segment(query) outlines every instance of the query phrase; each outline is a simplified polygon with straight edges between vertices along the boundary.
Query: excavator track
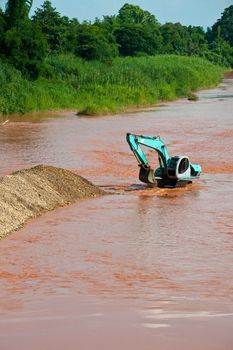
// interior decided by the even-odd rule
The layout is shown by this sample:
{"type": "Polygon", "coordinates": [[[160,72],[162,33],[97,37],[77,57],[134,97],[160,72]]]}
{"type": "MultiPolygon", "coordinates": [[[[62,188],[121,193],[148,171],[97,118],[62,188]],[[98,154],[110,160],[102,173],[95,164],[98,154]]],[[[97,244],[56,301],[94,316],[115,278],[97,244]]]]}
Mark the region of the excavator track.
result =
{"type": "Polygon", "coordinates": [[[157,181],[157,187],[162,188],[178,188],[187,187],[185,186],[192,183],[192,181],[188,180],[183,180],[179,181],[167,179],[160,179],[158,180],[157,181]]]}

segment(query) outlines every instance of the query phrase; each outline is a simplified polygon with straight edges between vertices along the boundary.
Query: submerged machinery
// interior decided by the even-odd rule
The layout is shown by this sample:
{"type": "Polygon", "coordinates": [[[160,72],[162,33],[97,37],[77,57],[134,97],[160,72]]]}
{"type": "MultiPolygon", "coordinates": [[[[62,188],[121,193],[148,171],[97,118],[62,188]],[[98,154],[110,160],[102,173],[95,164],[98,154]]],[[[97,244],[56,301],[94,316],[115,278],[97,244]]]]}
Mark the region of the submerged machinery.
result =
{"type": "Polygon", "coordinates": [[[140,169],[139,174],[139,180],[145,183],[157,185],[159,187],[166,187],[171,188],[184,186],[189,183],[191,183],[193,179],[196,179],[200,177],[201,170],[201,166],[198,164],[192,164],[187,156],[182,155],[170,157],[167,148],[165,144],[160,138],[161,137],[151,136],[135,135],[127,132],[126,139],[139,164],[140,169]],[[156,151],[158,155],[159,167],[154,171],[149,164],[144,152],[141,146],[145,146],[156,151]]]}

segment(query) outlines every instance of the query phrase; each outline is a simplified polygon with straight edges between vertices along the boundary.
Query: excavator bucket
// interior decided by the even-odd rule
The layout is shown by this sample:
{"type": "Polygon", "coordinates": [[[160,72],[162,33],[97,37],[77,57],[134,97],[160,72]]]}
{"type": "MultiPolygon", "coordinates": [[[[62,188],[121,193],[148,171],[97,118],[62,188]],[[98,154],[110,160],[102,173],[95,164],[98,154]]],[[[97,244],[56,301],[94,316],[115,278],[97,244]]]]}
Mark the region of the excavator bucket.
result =
{"type": "Polygon", "coordinates": [[[142,164],[139,164],[140,169],[139,174],[139,180],[142,182],[150,184],[156,184],[156,180],[154,176],[154,171],[150,166],[142,164]]]}

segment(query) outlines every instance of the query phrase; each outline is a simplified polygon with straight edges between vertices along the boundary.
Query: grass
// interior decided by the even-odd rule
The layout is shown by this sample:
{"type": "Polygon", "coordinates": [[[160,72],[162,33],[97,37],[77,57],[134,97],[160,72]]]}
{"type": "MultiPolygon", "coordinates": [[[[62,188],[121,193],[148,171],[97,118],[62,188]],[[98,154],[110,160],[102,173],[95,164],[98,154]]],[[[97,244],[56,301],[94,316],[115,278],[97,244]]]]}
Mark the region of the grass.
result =
{"type": "Polygon", "coordinates": [[[12,67],[4,63],[0,64],[0,114],[22,113],[37,111],[67,109],[75,109],[81,114],[105,114],[119,112],[131,107],[140,107],[153,105],[161,101],[173,100],[179,97],[191,96],[192,92],[202,88],[206,88],[214,86],[220,81],[226,69],[215,65],[204,59],[196,57],[186,57],[171,55],[160,55],[153,57],[137,57],[117,58],[111,65],[98,62],[87,62],[70,55],[54,55],[47,58],[43,74],[37,81],[29,81],[23,78],[21,74],[12,67]]]}

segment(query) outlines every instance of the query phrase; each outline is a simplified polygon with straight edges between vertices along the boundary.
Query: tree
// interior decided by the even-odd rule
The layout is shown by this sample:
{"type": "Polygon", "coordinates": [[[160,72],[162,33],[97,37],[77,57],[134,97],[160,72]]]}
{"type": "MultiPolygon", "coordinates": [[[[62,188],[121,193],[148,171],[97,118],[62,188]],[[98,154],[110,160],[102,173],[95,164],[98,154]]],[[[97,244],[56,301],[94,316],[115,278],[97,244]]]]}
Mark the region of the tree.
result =
{"type": "Polygon", "coordinates": [[[231,67],[229,66],[233,67],[233,47],[230,46],[230,44],[221,38],[218,38],[209,44],[209,52],[206,52],[205,57],[211,61],[217,64],[226,66],[231,67]]]}
{"type": "Polygon", "coordinates": [[[37,26],[33,25],[31,21],[27,20],[23,22],[22,21],[20,26],[9,29],[5,34],[5,55],[10,63],[14,65],[18,69],[25,75],[30,78],[34,79],[38,77],[42,69],[47,47],[46,42],[40,30],[37,26]]]}
{"type": "Polygon", "coordinates": [[[154,15],[150,14],[149,12],[142,9],[138,6],[126,3],[119,11],[118,15],[117,16],[117,20],[122,24],[134,24],[153,25],[157,25],[158,27],[158,22],[154,15]]]}
{"type": "Polygon", "coordinates": [[[208,40],[209,46],[209,52],[207,52],[205,56],[211,61],[215,62],[215,63],[233,67],[233,5],[225,9],[220,19],[217,20],[215,24],[211,28],[207,28],[206,37],[207,42],[208,40]]]}
{"type": "Polygon", "coordinates": [[[37,9],[32,17],[32,21],[40,27],[47,40],[48,44],[48,50],[57,52],[62,51],[67,37],[66,34],[67,33],[70,21],[67,17],[61,17],[60,13],[56,11],[56,8],[52,7],[51,2],[46,0],[41,7],[42,8],[37,9]]]}
{"type": "Polygon", "coordinates": [[[115,34],[116,40],[119,46],[119,51],[122,56],[134,56],[140,54],[154,55],[154,54],[158,53],[160,46],[161,41],[160,40],[160,36],[153,35],[153,33],[145,28],[139,24],[132,24],[130,25],[123,25],[119,27],[119,28],[115,30],[115,34]]]}
{"type": "Polygon", "coordinates": [[[107,32],[97,25],[93,25],[84,23],[85,24],[80,25],[77,35],[77,41],[76,54],[81,57],[88,60],[96,60],[107,61],[107,62],[111,61],[114,57],[118,55],[118,50],[117,45],[114,38],[112,34],[107,32]]]}
{"type": "Polygon", "coordinates": [[[0,32],[3,25],[3,34],[1,38],[1,53],[7,60],[29,78],[37,78],[42,68],[46,52],[46,42],[39,28],[35,24],[34,26],[28,16],[32,4],[32,0],[8,0],[4,16],[0,13],[0,32]]]}
{"type": "Polygon", "coordinates": [[[6,5],[6,9],[5,13],[6,19],[8,26],[8,28],[14,27],[20,24],[20,21],[23,21],[28,18],[28,15],[32,5],[33,0],[8,0],[7,4],[6,5]]]}
{"type": "Polygon", "coordinates": [[[224,11],[220,19],[218,19],[216,23],[212,26],[212,38],[211,36],[212,41],[220,37],[224,40],[227,41],[233,48],[233,5],[232,5],[227,8],[224,11]]]}
{"type": "MultiPolygon", "coordinates": [[[[113,33],[116,28],[118,25],[116,16],[115,15],[113,16],[103,16],[103,21],[101,21],[98,25],[100,26],[109,32],[113,33]]],[[[96,21],[95,24],[97,24],[96,21]]]]}
{"type": "Polygon", "coordinates": [[[179,23],[167,23],[163,25],[162,25],[160,31],[161,29],[162,39],[163,37],[162,53],[183,55],[187,55],[188,53],[188,45],[190,38],[189,32],[187,27],[183,26],[179,23]]]}
{"type": "Polygon", "coordinates": [[[0,10],[0,54],[4,53],[4,38],[6,27],[5,15],[1,9],[0,10]]]}
{"type": "Polygon", "coordinates": [[[144,54],[153,55],[159,52],[161,44],[162,38],[159,29],[160,26],[155,16],[137,6],[129,4],[125,4],[119,11],[118,15],[114,19],[114,26],[115,28],[114,33],[116,37],[116,40],[119,45],[119,51],[121,55],[126,56],[132,56],[140,54],[144,54]]]}
{"type": "Polygon", "coordinates": [[[80,24],[78,20],[74,18],[70,20],[69,21],[64,29],[63,35],[63,39],[61,43],[62,45],[63,46],[59,48],[64,52],[76,53],[77,43],[77,36],[80,28],[80,24]]]}
{"type": "Polygon", "coordinates": [[[204,54],[208,49],[208,43],[206,39],[206,35],[202,27],[196,26],[189,26],[188,29],[189,35],[190,37],[188,45],[188,55],[195,55],[204,56],[204,54]]]}

